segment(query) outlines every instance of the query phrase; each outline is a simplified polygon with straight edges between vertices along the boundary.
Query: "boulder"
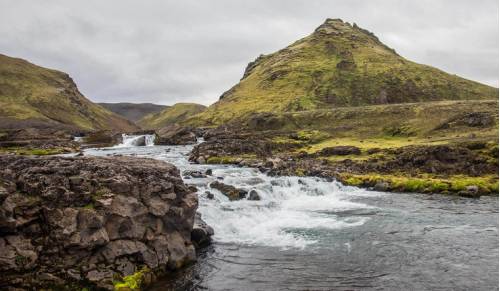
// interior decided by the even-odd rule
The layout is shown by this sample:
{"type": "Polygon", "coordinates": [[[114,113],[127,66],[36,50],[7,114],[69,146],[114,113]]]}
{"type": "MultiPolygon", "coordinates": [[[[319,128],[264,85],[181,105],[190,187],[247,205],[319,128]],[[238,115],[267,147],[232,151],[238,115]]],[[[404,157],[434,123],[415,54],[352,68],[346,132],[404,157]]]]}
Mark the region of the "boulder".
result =
{"type": "Polygon", "coordinates": [[[214,194],[208,191],[205,191],[205,194],[208,199],[214,199],[214,194]]]}
{"type": "Polygon", "coordinates": [[[214,233],[214,232],[213,228],[208,225],[202,220],[201,215],[200,213],[196,213],[195,220],[192,232],[191,233],[191,239],[196,248],[200,248],[208,246],[211,242],[211,237],[214,233]]]}
{"type": "Polygon", "coordinates": [[[112,131],[104,130],[100,131],[97,131],[89,133],[83,138],[83,143],[87,146],[97,147],[100,146],[112,146],[118,144],[122,142],[122,137],[121,133],[112,131]]]}
{"type": "Polygon", "coordinates": [[[155,140],[155,144],[162,145],[183,145],[192,144],[196,143],[197,139],[194,129],[190,127],[185,127],[177,125],[169,125],[169,126],[162,128],[157,131],[157,137],[155,140]]]}
{"type": "Polygon", "coordinates": [[[384,192],[389,190],[390,189],[390,185],[386,182],[382,181],[380,181],[376,183],[373,189],[376,191],[379,191],[384,192]]]}
{"type": "Polygon", "coordinates": [[[0,289],[4,287],[33,290],[71,286],[79,286],[94,289],[113,289],[113,281],[138,271],[145,267],[157,274],[184,266],[195,259],[195,247],[208,244],[213,231],[207,225],[197,221],[196,232],[192,234],[198,200],[196,194],[183,183],[178,170],[173,165],[160,161],[127,157],[31,157],[8,155],[0,155],[0,254],[0,289]]]}
{"type": "Polygon", "coordinates": [[[183,176],[185,177],[200,178],[206,178],[206,174],[203,173],[199,171],[191,170],[187,170],[183,172],[183,176]]]}
{"type": "Polygon", "coordinates": [[[256,201],[257,201],[261,200],[260,196],[256,190],[251,190],[248,195],[247,200],[256,201]]]}
{"type": "Polygon", "coordinates": [[[248,192],[242,189],[239,189],[233,186],[224,184],[224,183],[217,181],[215,181],[210,184],[210,187],[218,190],[232,201],[239,200],[245,198],[248,192]]]}

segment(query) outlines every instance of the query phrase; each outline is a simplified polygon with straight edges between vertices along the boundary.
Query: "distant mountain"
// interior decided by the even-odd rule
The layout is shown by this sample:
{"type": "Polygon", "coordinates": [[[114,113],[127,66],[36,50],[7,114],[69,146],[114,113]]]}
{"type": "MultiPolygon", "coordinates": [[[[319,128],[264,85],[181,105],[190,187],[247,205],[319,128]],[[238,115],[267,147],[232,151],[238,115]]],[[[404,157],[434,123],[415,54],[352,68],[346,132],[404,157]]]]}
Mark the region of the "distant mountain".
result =
{"type": "Polygon", "coordinates": [[[0,129],[11,128],[40,127],[50,127],[88,131],[93,130],[107,129],[121,131],[133,131],[139,129],[136,125],[98,105],[93,103],[80,93],[76,85],[67,73],[41,67],[24,60],[7,56],[0,54],[0,129]]]}
{"type": "Polygon", "coordinates": [[[446,73],[430,66],[418,64],[406,59],[384,44],[371,32],[338,19],[328,19],[310,35],[293,43],[289,46],[269,55],[262,55],[248,65],[240,82],[222,95],[219,101],[209,107],[206,111],[189,122],[193,124],[220,124],[231,120],[240,119],[257,112],[269,112],[278,113],[354,106],[419,102],[449,100],[498,99],[498,89],[446,73]]]}
{"type": "Polygon", "coordinates": [[[157,129],[169,125],[173,124],[180,123],[193,116],[202,112],[206,109],[206,106],[198,104],[192,103],[177,103],[157,113],[150,114],[146,116],[136,123],[145,129],[157,129]]]}
{"type": "Polygon", "coordinates": [[[105,108],[134,122],[138,121],[146,115],[156,113],[161,111],[167,108],[168,106],[149,103],[97,103],[101,106],[105,108]]]}

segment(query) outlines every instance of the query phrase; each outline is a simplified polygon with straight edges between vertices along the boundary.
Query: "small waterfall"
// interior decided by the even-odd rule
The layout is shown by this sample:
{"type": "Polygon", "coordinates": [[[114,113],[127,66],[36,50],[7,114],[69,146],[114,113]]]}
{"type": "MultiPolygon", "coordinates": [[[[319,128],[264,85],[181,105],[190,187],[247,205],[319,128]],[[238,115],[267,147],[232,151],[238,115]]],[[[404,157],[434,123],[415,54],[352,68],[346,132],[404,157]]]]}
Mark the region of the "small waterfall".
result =
{"type": "Polygon", "coordinates": [[[119,147],[126,147],[145,146],[152,146],[154,145],[155,135],[132,135],[122,134],[122,143],[116,146],[119,147]]]}

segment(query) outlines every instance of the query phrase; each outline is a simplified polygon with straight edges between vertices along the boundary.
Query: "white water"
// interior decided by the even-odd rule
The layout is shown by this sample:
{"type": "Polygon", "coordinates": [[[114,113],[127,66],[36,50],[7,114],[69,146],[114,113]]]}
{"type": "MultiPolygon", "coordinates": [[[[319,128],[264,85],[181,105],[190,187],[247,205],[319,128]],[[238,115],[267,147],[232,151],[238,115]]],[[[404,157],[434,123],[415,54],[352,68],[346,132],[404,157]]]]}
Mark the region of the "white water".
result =
{"type": "Polygon", "coordinates": [[[208,169],[212,169],[213,175],[206,178],[184,178],[185,183],[195,185],[199,191],[199,211],[206,222],[214,228],[215,232],[214,238],[217,242],[279,247],[284,249],[293,248],[302,249],[318,242],[321,238],[321,233],[338,229],[362,226],[370,217],[354,214],[374,208],[365,204],[350,201],[358,196],[377,196],[382,194],[351,187],[346,187],[337,182],[328,182],[322,179],[310,177],[270,177],[261,173],[256,169],[224,165],[202,165],[190,164],[186,159],[193,146],[174,146],[132,147],[134,137],[126,137],[123,146],[99,150],[90,149],[85,152],[92,155],[128,154],[140,157],[148,157],[167,161],[176,165],[182,172],[186,170],[196,170],[204,173],[208,169]],[[261,197],[261,201],[250,201],[245,199],[238,201],[231,201],[216,189],[211,189],[208,185],[215,180],[247,190],[256,190],[261,197]],[[214,194],[214,199],[208,199],[205,190],[214,194]],[[340,215],[345,212],[353,212],[353,215],[340,215]]]}
{"type": "Polygon", "coordinates": [[[130,147],[141,146],[144,140],[144,145],[147,146],[154,146],[155,135],[132,135],[122,134],[122,143],[116,146],[117,147],[130,147]]]}
{"type": "Polygon", "coordinates": [[[73,139],[73,141],[78,142],[82,142],[84,141],[84,137],[80,136],[74,136],[73,139]]]}

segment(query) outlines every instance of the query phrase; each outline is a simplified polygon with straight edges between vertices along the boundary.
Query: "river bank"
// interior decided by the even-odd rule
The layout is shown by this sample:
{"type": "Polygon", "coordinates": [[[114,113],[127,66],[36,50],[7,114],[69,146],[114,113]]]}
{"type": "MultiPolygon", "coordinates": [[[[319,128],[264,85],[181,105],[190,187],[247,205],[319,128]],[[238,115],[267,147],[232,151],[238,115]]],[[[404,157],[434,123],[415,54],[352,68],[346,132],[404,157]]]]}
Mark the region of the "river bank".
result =
{"type": "Polygon", "coordinates": [[[178,170],[172,165],[161,161],[128,157],[29,157],[13,155],[0,155],[0,254],[1,288],[12,289],[68,288],[72,290],[91,288],[124,290],[135,289],[149,284],[159,276],[190,264],[196,260],[195,247],[205,246],[210,240],[211,231],[196,213],[198,202],[197,194],[183,183],[178,170]]]}
{"type": "Polygon", "coordinates": [[[84,155],[108,156],[123,155],[154,158],[174,164],[180,169],[185,183],[198,188],[199,210],[206,222],[214,228],[213,245],[199,254],[197,262],[152,284],[151,290],[204,290],[227,290],[228,286],[241,290],[280,290],[284,286],[291,290],[320,290],[397,289],[403,287],[415,290],[426,290],[438,288],[445,290],[489,290],[498,285],[498,198],[483,196],[479,200],[439,194],[429,195],[368,191],[318,177],[269,176],[257,169],[227,164],[192,164],[188,160],[193,145],[95,149],[85,150],[84,155]],[[262,200],[255,201],[244,199],[232,201],[221,192],[209,186],[214,180],[247,191],[257,191],[262,200]],[[204,173],[211,173],[195,178],[187,173],[204,173]],[[211,199],[207,191],[214,195],[211,199]]]}

